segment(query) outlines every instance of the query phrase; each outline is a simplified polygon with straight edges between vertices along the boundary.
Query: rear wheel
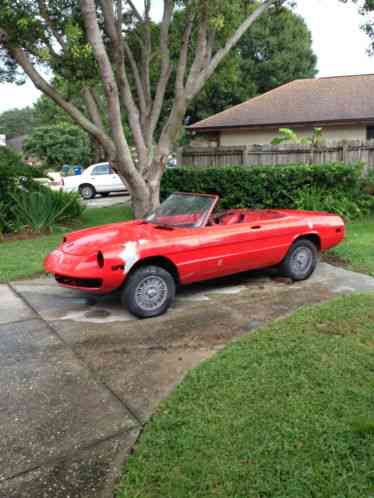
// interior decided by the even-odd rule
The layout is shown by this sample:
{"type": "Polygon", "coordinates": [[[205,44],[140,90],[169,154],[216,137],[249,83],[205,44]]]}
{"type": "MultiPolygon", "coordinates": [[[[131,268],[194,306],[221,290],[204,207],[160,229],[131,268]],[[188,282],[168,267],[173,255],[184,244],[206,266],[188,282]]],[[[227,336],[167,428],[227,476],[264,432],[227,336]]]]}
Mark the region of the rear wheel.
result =
{"type": "Polygon", "coordinates": [[[122,293],[122,302],[128,309],[131,313],[140,318],[146,318],[158,316],[166,312],[169,307],[175,299],[176,286],[173,276],[166,270],[158,266],[150,265],[139,268],[129,275],[122,293]]]}
{"type": "Polygon", "coordinates": [[[314,271],[317,265],[319,252],[315,244],[309,240],[305,239],[299,239],[290,248],[286,257],[283,261],[279,268],[281,274],[295,281],[301,281],[309,278],[314,271]]]}
{"type": "Polygon", "coordinates": [[[86,200],[92,199],[95,195],[96,193],[95,189],[92,185],[88,184],[86,184],[81,186],[80,185],[79,191],[82,198],[86,200]]]}

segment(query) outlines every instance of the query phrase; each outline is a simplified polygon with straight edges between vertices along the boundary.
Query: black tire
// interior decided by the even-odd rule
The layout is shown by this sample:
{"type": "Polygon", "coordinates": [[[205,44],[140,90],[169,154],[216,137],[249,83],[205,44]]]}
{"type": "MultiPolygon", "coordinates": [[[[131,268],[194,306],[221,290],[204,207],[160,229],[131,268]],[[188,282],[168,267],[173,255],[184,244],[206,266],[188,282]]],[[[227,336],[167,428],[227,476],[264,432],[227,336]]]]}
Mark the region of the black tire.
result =
{"type": "Polygon", "coordinates": [[[279,270],[282,275],[296,281],[300,281],[308,279],[314,271],[317,265],[319,257],[319,251],[314,243],[307,239],[299,239],[291,246],[286,257],[280,265],[279,270]]]}
{"type": "Polygon", "coordinates": [[[159,266],[149,265],[137,269],[129,275],[122,292],[121,300],[123,305],[127,307],[132,314],[140,318],[148,318],[161,315],[166,312],[175,299],[176,285],[174,278],[168,271],[159,266]],[[154,295],[146,294],[151,291],[154,295]]]}
{"type": "Polygon", "coordinates": [[[92,185],[88,184],[84,184],[79,187],[79,192],[82,198],[86,200],[90,200],[91,199],[96,195],[96,191],[94,187],[92,185]]]}

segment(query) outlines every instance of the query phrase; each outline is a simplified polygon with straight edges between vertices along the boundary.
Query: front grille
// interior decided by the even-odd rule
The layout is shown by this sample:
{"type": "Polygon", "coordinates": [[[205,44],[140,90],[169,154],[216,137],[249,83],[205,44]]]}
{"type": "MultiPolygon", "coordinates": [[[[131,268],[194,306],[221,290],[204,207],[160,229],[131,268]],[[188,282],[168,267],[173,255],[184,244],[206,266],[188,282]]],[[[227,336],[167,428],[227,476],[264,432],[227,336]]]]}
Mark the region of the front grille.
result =
{"type": "Polygon", "coordinates": [[[63,285],[68,285],[68,286],[95,289],[102,287],[102,279],[85,279],[55,274],[55,278],[57,282],[63,285]]]}

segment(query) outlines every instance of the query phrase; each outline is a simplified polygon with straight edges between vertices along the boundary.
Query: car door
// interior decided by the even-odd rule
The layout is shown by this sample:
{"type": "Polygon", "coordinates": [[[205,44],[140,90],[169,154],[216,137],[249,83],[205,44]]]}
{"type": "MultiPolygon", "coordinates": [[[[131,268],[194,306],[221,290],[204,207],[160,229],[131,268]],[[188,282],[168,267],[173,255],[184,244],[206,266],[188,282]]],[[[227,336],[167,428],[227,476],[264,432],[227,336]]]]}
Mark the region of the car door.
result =
{"type": "Polygon", "coordinates": [[[126,185],[120,176],[112,169],[111,168],[111,173],[112,181],[113,191],[127,191],[128,189],[126,185]]]}
{"type": "Polygon", "coordinates": [[[289,226],[284,220],[269,220],[254,221],[250,223],[239,223],[226,226],[217,225],[203,228],[200,233],[200,254],[201,274],[203,278],[213,278],[248,270],[267,267],[277,264],[282,260],[287,251],[289,243],[289,226]]]}
{"type": "Polygon", "coordinates": [[[90,174],[90,178],[97,192],[111,192],[112,190],[113,181],[111,172],[111,168],[108,162],[107,163],[99,164],[93,167],[90,174]]]}

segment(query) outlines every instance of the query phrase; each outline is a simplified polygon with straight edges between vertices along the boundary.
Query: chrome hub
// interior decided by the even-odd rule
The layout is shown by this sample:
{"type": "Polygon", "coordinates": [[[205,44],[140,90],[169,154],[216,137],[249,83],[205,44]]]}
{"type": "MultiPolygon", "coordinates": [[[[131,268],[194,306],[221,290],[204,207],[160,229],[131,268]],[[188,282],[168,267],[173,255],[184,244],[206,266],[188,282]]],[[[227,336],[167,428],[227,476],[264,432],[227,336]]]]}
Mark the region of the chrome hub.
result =
{"type": "Polygon", "coordinates": [[[137,305],[142,309],[148,311],[152,311],[162,306],[166,302],[168,295],[168,288],[166,282],[159,276],[152,275],[142,279],[139,283],[136,289],[135,294],[135,300],[137,305]]]}
{"type": "Polygon", "coordinates": [[[297,274],[304,274],[308,272],[313,263],[313,255],[311,250],[307,247],[299,247],[293,254],[291,260],[291,266],[293,271],[297,274]]]}

